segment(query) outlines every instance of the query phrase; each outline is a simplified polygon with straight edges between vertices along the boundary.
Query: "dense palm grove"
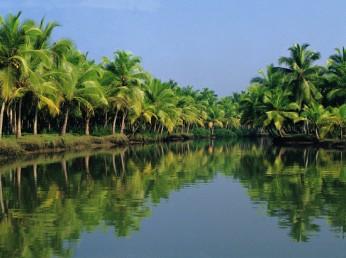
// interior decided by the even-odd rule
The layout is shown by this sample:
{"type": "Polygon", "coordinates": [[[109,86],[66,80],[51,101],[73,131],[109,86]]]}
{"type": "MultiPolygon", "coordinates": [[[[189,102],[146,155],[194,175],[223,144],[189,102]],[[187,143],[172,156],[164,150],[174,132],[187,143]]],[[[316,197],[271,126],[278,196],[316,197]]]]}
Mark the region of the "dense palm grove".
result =
{"type": "Polygon", "coordinates": [[[340,48],[330,57],[326,66],[319,66],[314,63],[320,58],[320,54],[309,49],[309,45],[295,45],[289,48],[290,56],[279,58],[279,66],[270,65],[251,81],[250,87],[244,92],[227,97],[219,98],[211,89],[195,90],[190,86],[181,87],[174,81],[163,82],[155,78],[142,68],[140,58],[125,51],[116,51],[112,58],[103,58],[101,64],[87,58],[87,54],[81,53],[70,40],[64,39],[52,42],[51,35],[58,24],[53,22],[46,23],[43,19],[39,24],[32,20],[21,21],[20,14],[0,18],[0,86],[1,93],[0,134],[12,134],[20,137],[23,132],[36,134],[40,133],[57,132],[64,136],[67,132],[104,133],[121,133],[134,134],[138,132],[163,133],[188,133],[197,128],[208,128],[213,135],[215,127],[231,128],[247,132],[266,133],[280,137],[290,134],[301,134],[310,135],[318,139],[326,137],[343,137],[343,128],[346,122],[345,88],[346,78],[346,51],[340,48]]]}
{"type": "Polygon", "coordinates": [[[0,63],[1,101],[0,131],[20,137],[23,131],[29,133],[60,132],[63,136],[67,131],[78,132],[84,131],[88,135],[92,130],[116,133],[131,133],[147,131],[161,134],[176,132],[189,133],[192,127],[207,127],[211,130],[216,126],[226,125],[230,126],[236,122],[233,118],[235,112],[232,101],[228,98],[218,99],[215,93],[208,89],[197,91],[190,87],[180,88],[174,81],[162,82],[152,76],[142,68],[140,58],[124,51],[117,51],[112,58],[104,58],[100,64],[88,59],[87,55],[79,52],[70,40],[62,39],[51,43],[51,34],[58,25],[51,22],[47,23],[43,20],[38,24],[31,20],[21,22],[19,13],[0,20],[0,63]]]}
{"type": "Polygon", "coordinates": [[[342,138],[346,120],[346,51],[344,48],[340,49],[336,49],[336,53],[329,58],[326,66],[319,66],[314,63],[320,59],[320,54],[311,50],[308,44],[301,45],[297,44],[289,48],[290,53],[289,57],[282,57],[278,60],[279,66],[269,65],[266,70],[260,72],[260,76],[253,79],[249,88],[240,98],[241,122],[242,125],[259,130],[263,130],[278,137],[282,137],[289,134],[294,135],[300,134],[312,136],[317,139],[328,137],[334,138],[338,137],[342,138]]]}

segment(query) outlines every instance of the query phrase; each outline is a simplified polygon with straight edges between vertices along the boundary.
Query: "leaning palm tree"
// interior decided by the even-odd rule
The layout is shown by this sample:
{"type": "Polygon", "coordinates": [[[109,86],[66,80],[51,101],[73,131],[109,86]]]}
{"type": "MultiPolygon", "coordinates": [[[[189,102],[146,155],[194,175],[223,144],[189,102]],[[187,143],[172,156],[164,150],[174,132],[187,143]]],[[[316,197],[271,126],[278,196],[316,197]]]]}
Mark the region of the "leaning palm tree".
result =
{"type": "Polygon", "coordinates": [[[56,78],[61,98],[60,110],[64,110],[64,115],[63,124],[61,128],[61,135],[65,135],[67,128],[69,115],[73,108],[77,108],[80,112],[82,108],[86,113],[86,133],[88,133],[90,117],[93,113],[94,102],[99,103],[106,103],[101,86],[99,85],[98,80],[100,76],[98,67],[92,64],[87,60],[85,55],[73,50],[67,58],[68,61],[63,62],[60,68],[60,72],[56,74],[56,78]]]}
{"type": "Polygon", "coordinates": [[[51,114],[55,115],[59,113],[58,92],[55,82],[51,80],[53,61],[50,41],[53,30],[59,25],[54,22],[45,23],[44,19],[42,19],[39,25],[33,24],[41,30],[32,41],[33,52],[40,54],[38,55],[32,55],[29,59],[30,67],[33,72],[31,77],[30,84],[27,90],[32,96],[32,101],[34,108],[33,135],[36,135],[38,130],[38,111],[45,107],[47,107],[51,114]]]}
{"type": "Polygon", "coordinates": [[[113,135],[115,131],[116,122],[119,110],[122,114],[121,128],[119,132],[124,133],[125,127],[125,120],[130,115],[135,116],[139,116],[141,109],[141,104],[143,101],[144,94],[141,88],[147,78],[147,74],[140,65],[140,58],[126,51],[118,51],[114,53],[114,60],[110,61],[108,58],[104,58],[103,63],[104,68],[106,71],[103,82],[107,89],[106,90],[110,106],[114,108],[115,113],[113,123],[113,135]]]}
{"type": "Polygon", "coordinates": [[[42,34],[40,28],[36,26],[34,22],[29,20],[21,24],[20,19],[21,12],[16,15],[10,15],[4,20],[0,20],[0,73],[1,93],[2,103],[0,115],[0,136],[2,133],[2,129],[5,105],[12,105],[13,109],[17,109],[16,134],[17,138],[21,136],[21,128],[22,98],[30,85],[34,77],[34,72],[31,61],[36,59],[36,63],[45,63],[48,59],[48,54],[40,49],[35,48],[34,42],[37,42],[37,38],[42,34]]]}
{"type": "Polygon", "coordinates": [[[316,89],[315,83],[321,71],[321,67],[314,65],[314,62],[320,59],[320,53],[309,50],[309,44],[296,44],[289,48],[290,56],[288,57],[281,57],[279,60],[279,64],[286,66],[280,68],[282,72],[286,74],[288,79],[288,83],[293,93],[294,100],[298,103],[300,107],[305,104],[309,104],[311,101],[320,99],[321,95],[317,88],[316,89]]]}

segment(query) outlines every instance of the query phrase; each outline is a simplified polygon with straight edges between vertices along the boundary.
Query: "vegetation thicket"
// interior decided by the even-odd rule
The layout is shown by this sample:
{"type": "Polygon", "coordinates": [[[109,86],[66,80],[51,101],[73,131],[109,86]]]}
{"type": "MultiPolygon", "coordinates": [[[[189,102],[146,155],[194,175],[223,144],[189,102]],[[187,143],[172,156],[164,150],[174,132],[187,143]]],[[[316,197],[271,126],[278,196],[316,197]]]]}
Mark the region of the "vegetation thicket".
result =
{"type": "Polygon", "coordinates": [[[126,134],[132,136],[139,134],[163,135],[178,134],[215,135],[216,127],[221,135],[229,136],[241,132],[267,133],[277,137],[283,137],[289,135],[305,135],[318,140],[325,138],[343,138],[346,121],[346,49],[339,49],[329,58],[326,66],[319,66],[314,63],[320,59],[320,54],[311,50],[308,44],[296,44],[289,48],[289,56],[280,58],[277,66],[270,65],[251,81],[249,88],[243,92],[220,98],[210,89],[195,90],[192,86],[181,87],[174,81],[162,82],[143,69],[140,58],[127,51],[117,50],[111,58],[104,57],[101,63],[90,60],[86,54],[79,52],[71,40],[63,39],[52,42],[51,35],[58,24],[54,22],[46,22],[43,18],[39,24],[32,20],[20,21],[21,13],[0,18],[0,135],[15,135],[20,138],[23,132],[32,134],[57,133],[63,136],[70,132],[88,135],[126,134]]]}

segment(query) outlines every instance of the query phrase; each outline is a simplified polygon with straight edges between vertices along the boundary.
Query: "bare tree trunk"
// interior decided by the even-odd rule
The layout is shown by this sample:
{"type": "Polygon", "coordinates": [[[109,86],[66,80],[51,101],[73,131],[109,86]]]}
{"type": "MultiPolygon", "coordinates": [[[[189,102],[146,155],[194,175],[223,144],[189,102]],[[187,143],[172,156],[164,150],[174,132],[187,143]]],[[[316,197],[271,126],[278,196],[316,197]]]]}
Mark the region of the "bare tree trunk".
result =
{"type": "Polygon", "coordinates": [[[21,119],[22,102],[22,99],[20,99],[18,107],[18,113],[17,122],[16,133],[16,137],[18,138],[22,136],[21,127],[22,122],[21,119]]]}
{"type": "Polygon", "coordinates": [[[125,111],[122,118],[121,129],[120,133],[123,134],[125,129],[125,120],[127,115],[127,111],[126,113],[125,111]]]}
{"type": "Polygon", "coordinates": [[[61,135],[63,135],[63,137],[66,133],[67,126],[69,113],[69,109],[67,109],[64,116],[64,121],[63,126],[61,130],[61,135]]]}
{"type": "Polygon", "coordinates": [[[344,128],[340,127],[340,137],[341,141],[343,137],[343,129],[344,128]]]}
{"type": "Polygon", "coordinates": [[[89,167],[90,161],[90,156],[88,155],[86,156],[85,157],[85,166],[86,172],[89,176],[90,174],[90,165],[89,167]]]}
{"type": "Polygon", "coordinates": [[[316,126],[315,133],[317,140],[320,140],[318,129],[316,126]]]}
{"type": "Polygon", "coordinates": [[[34,119],[33,128],[33,134],[36,135],[37,135],[38,131],[37,129],[38,125],[38,109],[36,106],[35,111],[34,119]]]}
{"type": "Polygon", "coordinates": [[[15,108],[13,109],[12,110],[13,117],[12,122],[12,131],[15,136],[17,129],[17,122],[16,124],[17,118],[17,113],[15,108]]]}
{"type": "Polygon", "coordinates": [[[3,130],[3,124],[4,116],[5,106],[5,102],[2,102],[0,114],[0,137],[1,139],[3,132],[2,134],[3,130]]]}
{"type": "Polygon", "coordinates": [[[17,172],[17,182],[18,188],[20,188],[21,182],[21,167],[17,167],[16,174],[17,172]]]}
{"type": "Polygon", "coordinates": [[[118,114],[118,110],[117,110],[114,117],[113,121],[112,130],[112,134],[115,135],[116,131],[116,123],[118,114]]]}
{"type": "Polygon", "coordinates": [[[104,128],[106,128],[108,124],[108,111],[107,113],[106,111],[105,116],[104,128]]]}
{"type": "Polygon", "coordinates": [[[85,133],[88,137],[90,134],[90,118],[88,115],[86,119],[85,129],[85,133]]]}
{"type": "Polygon", "coordinates": [[[153,131],[154,129],[154,132],[156,132],[157,122],[156,118],[155,120],[154,125],[153,131]]]}

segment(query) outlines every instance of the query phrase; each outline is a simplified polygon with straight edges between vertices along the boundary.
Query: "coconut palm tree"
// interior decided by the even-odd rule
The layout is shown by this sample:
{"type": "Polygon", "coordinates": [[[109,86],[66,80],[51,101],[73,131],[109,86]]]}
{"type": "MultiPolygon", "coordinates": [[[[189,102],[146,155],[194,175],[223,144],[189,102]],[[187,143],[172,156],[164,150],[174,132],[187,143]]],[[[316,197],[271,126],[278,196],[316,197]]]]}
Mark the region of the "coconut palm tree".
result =
{"type": "Polygon", "coordinates": [[[336,101],[337,104],[340,104],[345,103],[346,97],[346,48],[341,48],[343,49],[336,49],[336,54],[333,55],[329,57],[327,68],[328,66],[328,72],[327,76],[329,82],[332,86],[332,88],[328,94],[328,99],[336,101]]]}
{"type": "Polygon", "coordinates": [[[262,127],[263,123],[266,118],[264,100],[264,96],[267,90],[266,88],[261,86],[262,85],[254,84],[247,90],[247,92],[243,94],[240,100],[240,108],[242,111],[241,119],[240,121],[242,125],[253,128],[262,127]]]}
{"type": "Polygon", "coordinates": [[[145,91],[146,101],[152,105],[154,109],[155,118],[154,125],[154,132],[162,132],[165,127],[169,132],[172,132],[177,123],[181,113],[181,109],[177,105],[177,98],[174,91],[168,84],[164,83],[157,79],[151,79],[145,86],[145,91]]]}
{"type": "Polygon", "coordinates": [[[30,86],[36,79],[31,61],[35,60],[36,63],[44,63],[49,60],[48,53],[40,49],[38,49],[34,43],[38,42],[37,38],[41,37],[43,33],[40,28],[36,26],[34,22],[30,20],[22,23],[20,21],[21,12],[16,15],[10,15],[4,20],[0,20],[0,39],[1,43],[0,48],[0,77],[1,87],[2,105],[0,115],[0,136],[2,133],[2,129],[5,105],[17,106],[16,136],[21,137],[22,103],[22,98],[28,90],[30,86]]]}
{"type": "Polygon", "coordinates": [[[338,122],[336,117],[327,110],[320,104],[313,102],[309,106],[305,105],[302,114],[301,114],[303,118],[305,118],[308,122],[308,132],[313,131],[315,135],[318,140],[323,139],[332,129],[334,125],[338,122]]]}
{"type": "Polygon", "coordinates": [[[287,120],[293,123],[295,123],[300,120],[301,120],[297,112],[299,109],[299,105],[295,102],[290,102],[289,98],[291,94],[289,91],[281,88],[276,88],[272,91],[269,91],[265,93],[264,99],[266,118],[264,122],[264,126],[267,127],[273,125],[277,131],[279,136],[282,137],[284,134],[283,128],[285,123],[287,120]]]}
{"type": "Polygon", "coordinates": [[[298,103],[301,108],[303,104],[308,104],[312,101],[320,99],[321,95],[315,84],[317,80],[322,69],[321,67],[314,65],[314,62],[320,59],[320,53],[309,50],[309,44],[296,44],[289,48],[290,56],[288,57],[281,57],[279,60],[279,64],[286,66],[280,68],[287,76],[289,86],[293,93],[294,100],[298,103]]]}
{"type": "Polygon", "coordinates": [[[107,94],[110,105],[115,109],[115,113],[113,123],[113,133],[115,133],[115,128],[118,112],[122,112],[122,119],[120,132],[124,134],[125,126],[125,121],[128,115],[139,116],[141,111],[141,105],[143,101],[144,94],[141,88],[148,76],[144,71],[140,65],[140,58],[129,52],[123,51],[118,51],[114,53],[114,60],[110,61],[108,58],[104,58],[103,63],[103,67],[107,72],[103,80],[103,84],[107,86],[107,94]]]}
{"type": "Polygon", "coordinates": [[[69,114],[75,108],[78,113],[85,112],[85,119],[86,127],[85,125],[86,134],[89,134],[89,122],[94,110],[94,107],[100,104],[106,104],[107,102],[105,98],[103,90],[98,81],[101,75],[98,67],[88,61],[86,55],[80,53],[74,50],[72,50],[68,55],[66,59],[62,64],[60,68],[60,73],[56,73],[56,78],[61,96],[61,100],[60,109],[64,111],[64,119],[61,131],[61,135],[65,135],[67,129],[69,114]]]}
{"type": "Polygon", "coordinates": [[[279,68],[273,66],[275,65],[272,64],[267,66],[265,70],[260,70],[259,73],[260,76],[254,77],[251,81],[252,84],[258,84],[269,89],[274,89],[278,87],[283,87],[285,82],[286,77],[284,75],[279,68]]]}

